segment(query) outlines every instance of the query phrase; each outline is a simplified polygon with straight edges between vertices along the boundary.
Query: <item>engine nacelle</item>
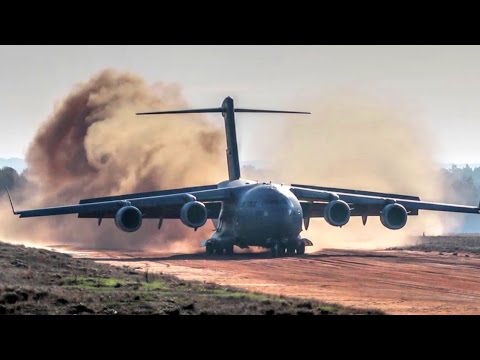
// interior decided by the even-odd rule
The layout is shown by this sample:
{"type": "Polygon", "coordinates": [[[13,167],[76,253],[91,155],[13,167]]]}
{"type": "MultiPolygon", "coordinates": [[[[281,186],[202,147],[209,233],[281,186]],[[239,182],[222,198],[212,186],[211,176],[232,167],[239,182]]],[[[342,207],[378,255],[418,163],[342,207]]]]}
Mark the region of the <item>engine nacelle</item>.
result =
{"type": "Polygon", "coordinates": [[[118,210],[115,216],[115,223],[118,228],[123,231],[128,232],[132,232],[136,231],[141,227],[142,223],[142,214],[139,209],[133,206],[124,206],[118,210]]]}
{"type": "Polygon", "coordinates": [[[197,228],[202,226],[206,223],[207,219],[207,211],[205,206],[203,203],[196,201],[191,201],[182,206],[180,214],[180,218],[184,225],[194,228],[197,228]]]}
{"type": "Polygon", "coordinates": [[[384,207],[380,215],[380,219],[382,224],[389,229],[393,230],[397,230],[403,228],[406,224],[408,216],[407,210],[402,205],[395,203],[389,204],[384,207]]]}
{"type": "Polygon", "coordinates": [[[326,206],[324,210],[324,217],[328,224],[339,227],[347,224],[350,219],[351,211],[349,205],[345,201],[339,200],[334,200],[329,202],[326,206]]]}

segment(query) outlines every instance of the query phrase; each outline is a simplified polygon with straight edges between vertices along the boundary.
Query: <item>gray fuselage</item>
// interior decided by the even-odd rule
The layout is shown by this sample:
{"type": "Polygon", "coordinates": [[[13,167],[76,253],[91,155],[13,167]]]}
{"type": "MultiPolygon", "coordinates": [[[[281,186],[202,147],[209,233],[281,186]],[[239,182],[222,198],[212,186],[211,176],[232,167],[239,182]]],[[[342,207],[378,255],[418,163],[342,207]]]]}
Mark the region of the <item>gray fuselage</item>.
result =
{"type": "Polygon", "coordinates": [[[298,200],[288,187],[279,184],[261,183],[240,179],[220,183],[217,187],[236,187],[242,185],[247,185],[240,191],[235,191],[235,197],[231,200],[223,202],[222,209],[216,226],[216,230],[210,241],[226,244],[233,244],[243,248],[251,246],[269,247],[272,242],[280,242],[286,244],[296,242],[302,229],[302,223],[303,219],[302,208],[298,200]]]}

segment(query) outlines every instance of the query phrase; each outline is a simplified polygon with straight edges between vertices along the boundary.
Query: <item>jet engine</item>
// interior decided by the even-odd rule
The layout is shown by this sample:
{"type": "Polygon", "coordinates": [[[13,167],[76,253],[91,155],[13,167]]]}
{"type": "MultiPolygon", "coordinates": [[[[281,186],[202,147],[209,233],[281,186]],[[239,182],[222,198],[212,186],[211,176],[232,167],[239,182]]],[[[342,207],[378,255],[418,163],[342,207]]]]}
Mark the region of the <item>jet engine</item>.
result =
{"type": "Polygon", "coordinates": [[[340,200],[334,200],[329,202],[326,206],[324,210],[324,217],[328,224],[339,227],[343,226],[349,222],[350,216],[350,208],[348,204],[344,201],[340,200]]]}
{"type": "Polygon", "coordinates": [[[124,206],[118,210],[115,216],[115,223],[117,227],[123,231],[128,232],[132,232],[137,231],[141,227],[142,223],[142,214],[139,209],[133,206],[124,206]]]}
{"type": "Polygon", "coordinates": [[[406,224],[408,215],[407,211],[404,206],[396,203],[392,203],[394,204],[389,204],[384,207],[380,215],[380,219],[383,225],[389,229],[395,230],[403,228],[406,224]]]}
{"type": "Polygon", "coordinates": [[[194,228],[197,228],[202,226],[206,223],[207,219],[207,211],[205,206],[203,203],[196,201],[191,201],[182,206],[180,214],[180,218],[184,225],[194,228]]]}

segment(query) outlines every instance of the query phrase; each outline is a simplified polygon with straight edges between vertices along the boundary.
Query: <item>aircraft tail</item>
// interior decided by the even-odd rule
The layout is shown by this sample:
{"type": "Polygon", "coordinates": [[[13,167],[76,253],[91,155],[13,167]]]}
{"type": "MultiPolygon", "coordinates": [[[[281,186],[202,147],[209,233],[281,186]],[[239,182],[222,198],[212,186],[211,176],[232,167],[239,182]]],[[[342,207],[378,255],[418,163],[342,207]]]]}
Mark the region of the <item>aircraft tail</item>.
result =
{"type": "Polygon", "coordinates": [[[229,180],[236,180],[240,178],[240,170],[238,150],[235,121],[235,112],[252,113],[280,113],[303,114],[310,114],[310,112],[286,111],[273,110],[251,109],[239,108],[235,109],[233,100],[230,96],[224,99],[221,108],[209,108],[201,109],[183,110],[161,111],[147,112],[135,113],[138,115],[176,114],[199,113],[222,113],[225,123],[225,127],[227,147],[226,151],[229,176],[229,180]]]}

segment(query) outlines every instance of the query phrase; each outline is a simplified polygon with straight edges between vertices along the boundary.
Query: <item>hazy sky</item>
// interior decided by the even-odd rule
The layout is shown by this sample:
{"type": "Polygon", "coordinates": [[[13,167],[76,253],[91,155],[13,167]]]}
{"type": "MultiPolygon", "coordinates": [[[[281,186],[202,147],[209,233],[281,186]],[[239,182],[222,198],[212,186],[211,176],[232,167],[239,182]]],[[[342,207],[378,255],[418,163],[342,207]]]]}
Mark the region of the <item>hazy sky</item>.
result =
{"type": "MultiPolygon", "coordinates": [[[[1,124],[0,157],[23,156],[30,140],[40,123],[51,113],[54,103],[65,95],[75,83],[87,80],[94,73],[109,67],[136,72],[149,81],[175,82],[182,86],[187,100],[195,107],[218,106],[224,96],[232,95],[238,106],[289,109],[298,109],[299,105],[335,93],[347,92],[385,99],[404,106],[420,120],[429,125],[440,146],[436,158],[439,162],[480,163],[480,46],[474,46],[0,46],[0,118],[1,124]]],[[[255,160],[255,154],[249,153],[248,146],[242,146],[243,161],[255,160]]],[[[239,126],[240,141],[247,138],[248,126],[239,126]]]]}

